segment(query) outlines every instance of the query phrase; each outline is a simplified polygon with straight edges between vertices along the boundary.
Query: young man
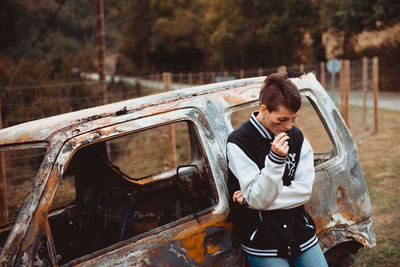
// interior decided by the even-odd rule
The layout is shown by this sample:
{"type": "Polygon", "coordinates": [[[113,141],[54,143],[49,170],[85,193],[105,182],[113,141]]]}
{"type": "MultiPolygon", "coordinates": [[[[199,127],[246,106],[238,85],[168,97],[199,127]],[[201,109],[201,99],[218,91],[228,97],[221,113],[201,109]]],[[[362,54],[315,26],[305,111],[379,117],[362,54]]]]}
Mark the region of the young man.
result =
{"type": "Polygon", "coordinates": [[[296,86],[288,79],[287,75],[273,74],[266,78],[264,85],[260,92],[260,104],[259,111],[252,114],[250,119],[229,135],[227,144],[228,172],[228,185],[231,198],[231,217],[234,223],[234,231],[240,240],[248,259],[252,266],[328,266],[317,242],[315,225],[311,217],[304,209],[303,204],[309,200],[312,190],[315,175],[314,170],[312,148],[299,129],[293,126],[294,121],[298,114],[301,104],[301,96],[296,86]]]}

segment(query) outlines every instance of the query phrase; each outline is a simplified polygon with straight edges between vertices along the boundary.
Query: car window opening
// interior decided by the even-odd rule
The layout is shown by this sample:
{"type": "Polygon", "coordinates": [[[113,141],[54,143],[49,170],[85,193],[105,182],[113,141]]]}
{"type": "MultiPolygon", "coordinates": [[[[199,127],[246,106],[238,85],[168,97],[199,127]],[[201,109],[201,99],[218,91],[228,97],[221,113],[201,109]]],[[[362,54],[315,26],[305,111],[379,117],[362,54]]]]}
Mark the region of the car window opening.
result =
{"type": "Polygon", "coordinates": [[[201,152],[194,127],[188,122],[175,123],[177,159],[175,165],[171,167],[168,158],[167,150],[162,149],[167,145],[168,138],[163,131],[167,125],[87,146],[77,151],[74,155],[62,178],[75,180],[64,185],[71,187],[70,203],[63,203],[68,197],[62,197],[63,201],[59,202],[57,196],[58,192],[69,191],[58,188],[54,202],[56,207],[49,216],[49,221],[58,257],[61,264],[110,246],[124,240],[150,231],[164,225],[177,221],[186,216],[200,213],[215,205],[216,201],[216,196],[207,161],[201,152]],[[151,147],[158,148],[150,154],[145,153],[151,147]],[[135,181],[147,181],[142,184],[135,181]]]}

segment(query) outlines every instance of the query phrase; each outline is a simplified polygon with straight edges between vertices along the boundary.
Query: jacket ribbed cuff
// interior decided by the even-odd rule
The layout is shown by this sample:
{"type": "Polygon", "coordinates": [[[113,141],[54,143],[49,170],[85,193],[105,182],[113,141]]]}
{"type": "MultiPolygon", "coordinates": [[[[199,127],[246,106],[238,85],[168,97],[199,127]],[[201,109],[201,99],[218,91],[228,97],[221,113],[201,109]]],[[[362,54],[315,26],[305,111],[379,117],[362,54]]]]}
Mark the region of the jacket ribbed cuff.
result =
{"type": "Polygon", "coordinates": [[[278,155],[271,150],[270,151],[268,155],[268,158],[273,162],[277,164],[281,164],[285,163],[286,157],[283,157],[278,155]]]}

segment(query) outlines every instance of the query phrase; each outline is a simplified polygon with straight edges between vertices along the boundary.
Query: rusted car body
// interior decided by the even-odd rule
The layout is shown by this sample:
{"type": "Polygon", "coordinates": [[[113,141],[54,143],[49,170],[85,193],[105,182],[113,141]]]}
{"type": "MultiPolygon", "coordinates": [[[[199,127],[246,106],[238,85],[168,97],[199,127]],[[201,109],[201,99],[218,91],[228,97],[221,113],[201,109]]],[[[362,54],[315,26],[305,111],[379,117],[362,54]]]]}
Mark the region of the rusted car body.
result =
{"type": "MultiPolygon", "coordinates": [[[[1,250],[0,262],[2,266],[128,266],[244,266],[246,262],[237,239],[232,235],[226,183],[227,171],[225,147],[228,134],[243,121],[248,119],[249,111],[257,108],[259,90],[265,77],[257,77],[188,88],[106,105],[30,122],[0,130],[0,151],[24,150],[43,148],[45,153],[30,190],[14,222],[3,225],[0,230],[1,250]],[[72,201],[56,205],[57,195],[66,185],[63,180],[70,180],[71,194],[66,197],[72,201]]],[[[343,244],[372,247],[376,244],[371,221],[371,207],[366,186],[356,153],[356,148],[349,131],[334,104],[313,75],[292,79],[307,102],[302,105],[314,113],[306,115],[301,130],[314,120],[319,121],[328,143],[328,149],[319,149],[320,144],[313,140],[316,131],[314,125],[310,126],[308,138],[315,152],[316,178],[311,199],[306,207],[316,221],[319,244],[326,254],[343,244]]]]}

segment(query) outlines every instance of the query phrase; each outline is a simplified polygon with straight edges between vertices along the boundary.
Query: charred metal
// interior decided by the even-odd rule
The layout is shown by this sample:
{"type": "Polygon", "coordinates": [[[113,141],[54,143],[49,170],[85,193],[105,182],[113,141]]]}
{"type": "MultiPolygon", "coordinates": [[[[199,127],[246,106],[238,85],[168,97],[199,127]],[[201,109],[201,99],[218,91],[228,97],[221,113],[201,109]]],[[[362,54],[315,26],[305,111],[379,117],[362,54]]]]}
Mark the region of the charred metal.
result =
{"type": "MultiPolygon", "coordinates": [[[[225,151],[226,137],[234,129],[234,112],[257,107],[259,90],[265,77],[257,77],[184,89],[111,104],[31,122],[0,130],[0,151],[11,151],[17,149],[46,148],[46,153],[16,220],[0,226],[0,266],[7,266],[116,266],[128,265],[151,266],[169,265],[174,266],[245,266],[246,260],[238,241],[232,233],[226,187],[227,165],[225,151]],[[66,193],[70,197],[59,197],[60,191],[66,193]]],[[[364,178],[356,153],[356,147],[346,126],[334,104],[313,75],[309,74],[307,78],[292,79],[315,112],[314,116],[320,120],[331,144],[331,150],[314,154],[316,177],[312,196],[306,207],[316,222],[319,244],[330,261],[337,261],[337,251],[355,252],[361,246],[372,247],[376,245],[371,219],[372,211],[364,178]]]]}

